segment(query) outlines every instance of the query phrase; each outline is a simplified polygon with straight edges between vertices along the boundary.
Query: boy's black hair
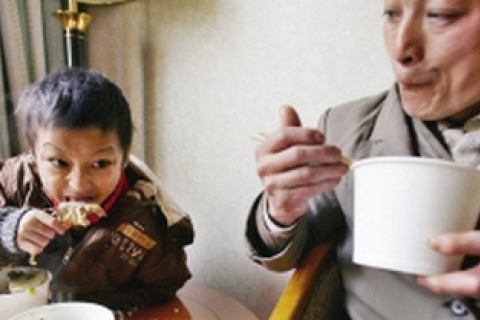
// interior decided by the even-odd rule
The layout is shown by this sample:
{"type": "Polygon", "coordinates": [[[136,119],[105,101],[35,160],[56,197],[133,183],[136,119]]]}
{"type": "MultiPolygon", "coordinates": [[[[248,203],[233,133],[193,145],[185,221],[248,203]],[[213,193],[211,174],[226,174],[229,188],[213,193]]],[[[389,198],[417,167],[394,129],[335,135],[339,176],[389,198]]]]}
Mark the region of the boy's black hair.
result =
{"type": "Polygon", "coordinates": [[[130,150],[133,137],[133,126],[130,107],[121,90],[117,85],[100,73],[90,69],[78,68],[62,68],[48,75],[44,78],[32,84],[24,90],[19,100],[17,110],[24,120],[26,138],[30,148],[34,147],[38,128],[62,128],[81,129],[91,127],[98,127],[105,133],[115,131],[118,136],[120,145],[126,157],[130,150]]]}

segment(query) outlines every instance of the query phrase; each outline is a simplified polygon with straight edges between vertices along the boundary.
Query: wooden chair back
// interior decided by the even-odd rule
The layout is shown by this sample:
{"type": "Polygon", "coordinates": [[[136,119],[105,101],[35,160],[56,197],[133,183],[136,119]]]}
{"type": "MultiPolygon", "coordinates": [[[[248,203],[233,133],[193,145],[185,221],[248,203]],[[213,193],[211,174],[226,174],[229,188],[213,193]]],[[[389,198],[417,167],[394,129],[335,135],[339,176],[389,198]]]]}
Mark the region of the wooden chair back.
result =
{"type": "Polygon", "coordinates": [[[340,271],[336,262],[335,246],[334,241],[320,244],[311,249],[298,266],[287,283],[285,288],[281,296],[268,320],[344,320],[349,319],[344,306],[344,293],[340,271]]]}

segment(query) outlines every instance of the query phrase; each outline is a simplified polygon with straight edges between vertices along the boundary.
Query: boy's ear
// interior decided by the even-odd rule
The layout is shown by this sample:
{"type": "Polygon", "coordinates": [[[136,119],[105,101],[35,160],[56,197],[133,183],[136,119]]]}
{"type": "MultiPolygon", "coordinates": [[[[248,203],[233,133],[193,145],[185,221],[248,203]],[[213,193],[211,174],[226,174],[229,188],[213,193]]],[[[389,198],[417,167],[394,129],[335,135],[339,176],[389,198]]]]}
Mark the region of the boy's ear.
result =
{"type": "Polygon", "coordinates": [[[126,168],[128,165],[130,158],[130,151],[127,151],[124,156],[123,159],[123,168],[126,168]]]}

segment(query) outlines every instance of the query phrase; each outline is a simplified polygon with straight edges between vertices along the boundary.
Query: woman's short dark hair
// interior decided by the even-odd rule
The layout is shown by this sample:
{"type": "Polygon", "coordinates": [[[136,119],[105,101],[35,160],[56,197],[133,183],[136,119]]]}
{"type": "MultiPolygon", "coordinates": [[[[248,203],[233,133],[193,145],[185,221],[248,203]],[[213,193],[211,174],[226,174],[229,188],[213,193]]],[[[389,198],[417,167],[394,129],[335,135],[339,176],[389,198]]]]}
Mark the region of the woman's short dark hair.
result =
{"type": "Polygon", "coordinates": [[[62,68],[48,75],[44,78],[32,84],[24,90],[19,100],[17,110],[25,122],[26,138],[30,148],[34,146],[38,129],[51,127],[76,129],[92,127],[100,128],[104,133],[115,131],[118,136],[120,144],[126,156],[130,150],[133,137],[133,126],[130,107],[121,90],[118,86],[100,73],[90,69],[78,68],[62,68]]]}

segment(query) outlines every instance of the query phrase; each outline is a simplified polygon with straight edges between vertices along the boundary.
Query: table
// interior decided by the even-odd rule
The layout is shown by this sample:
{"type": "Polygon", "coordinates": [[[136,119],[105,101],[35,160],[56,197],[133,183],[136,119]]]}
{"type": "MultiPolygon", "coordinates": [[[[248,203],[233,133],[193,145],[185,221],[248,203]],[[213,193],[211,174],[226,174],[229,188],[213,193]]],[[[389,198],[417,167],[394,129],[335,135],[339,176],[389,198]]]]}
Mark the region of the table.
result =
{"type": "Polygon", "coordinates": [[[142,309],[133,312],[127,316],[126,320],[162,320],[166,319],[171,320],[260,320],[252,311],[235,299],[226,294],[203,285],[188,282],[178,293],[177,297],[164,304],[157,306],[152,306],[142,309]]]}

